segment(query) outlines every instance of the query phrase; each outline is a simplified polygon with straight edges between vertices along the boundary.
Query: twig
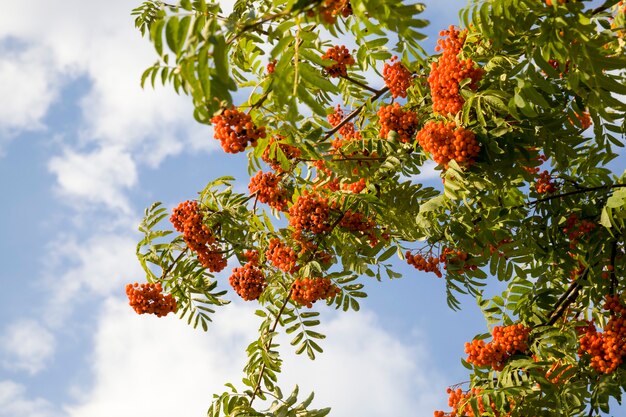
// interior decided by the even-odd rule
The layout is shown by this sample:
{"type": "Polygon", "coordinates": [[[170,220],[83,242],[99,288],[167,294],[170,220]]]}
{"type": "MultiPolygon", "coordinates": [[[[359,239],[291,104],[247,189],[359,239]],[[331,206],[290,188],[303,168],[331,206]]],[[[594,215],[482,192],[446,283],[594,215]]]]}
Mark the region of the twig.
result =
{"type": "Polygon", "coordinates": [[[342,78],[371,92],[375,93],[375,94],[379,92],[380,91],[376,89],[351,77],[347,75],[341,75],[341,79],[342,78]]]}
{"type": "Polygon", "coordinates": [[[164,270],[163,269],[163,274],[161,277],[162,281],[163,279],[164,281],[168,274],[172,270],[174,266],[183,256],[188,250],[189,249],[188,247],[181,251],[181,252],[173,262],[164,270]]]}
{"type": "MultiPolygon", "coordinates": [[[[273,323],[270,333],[274,333],[278,325],[280,318],[286,307],[288,303],[292,293],[293,289],[290,289],[283,301],[283,303],[273,323]]],[[[261,367],[256,384],[249,403],[249,406],[251,406],[256,397],[259,392],[261,386],[261,382],[266,368],[265,361],[261,367]]],[[[273,338],[272,336],[265,345],[265,349],[270,349],[273,338]]]]}
{"type": "Polygon", "coordinates": [[[609,264],[612,268],[609,272],[610,274],[610,294],[613,295],[615,294],[617,285],[617,279],[615,269],[615,262],[617,254],[617,239],[612,243],[611,248],[609,264]]]}
{"type": "Polygon", "coordinates": [[[553,312],[550,316],[550,318],[546,324],[551,326],[561,317],[569,306],[575,301],[578,296],[581,287],[578,281],[586,280],[589,272],[589,267],[587,267],[580,276],[568,289],[561,297],[557,302],[556,306],[553,312]]]}
{"type": "Polygon", "coordinates": [[[272,14],[267,16],[256,22],[245,25],[242,27],[240,32],[239,32],[233,37],[226,42],[227,46],[231,44],[240,37],[247,31],[255,28],[261,25],[270,21],[287,15],[291,13],[291,10],[284,10],[281,12],[272,14]]]}
{"type": "MultiPolygon", "coordinates": [[[[366,104],[364,103],[355,109],[349,114],[338,124],[324,135],[324,140],[326,140],[333,136],[336,133],[346,124],[360,113],[364,108],[366,104]]],[[[375,94],[370,97],[367,101],[372,101],[376,100],[389,90],[388,86],[378,90],[377,90],[375,94]]]]}
{"type": "Polygon", "coordinates": [[[617,183],[617,184],[604,185],[600,186],[593,187],[583,188],[560,194],[550,196],[530,201],[523,204],[511,207],[512,209],[516,209],[535,205],[539,203],[573,195],[597,191],[605,189],[621,188],[626,187],[626,184],[617,183]]]}

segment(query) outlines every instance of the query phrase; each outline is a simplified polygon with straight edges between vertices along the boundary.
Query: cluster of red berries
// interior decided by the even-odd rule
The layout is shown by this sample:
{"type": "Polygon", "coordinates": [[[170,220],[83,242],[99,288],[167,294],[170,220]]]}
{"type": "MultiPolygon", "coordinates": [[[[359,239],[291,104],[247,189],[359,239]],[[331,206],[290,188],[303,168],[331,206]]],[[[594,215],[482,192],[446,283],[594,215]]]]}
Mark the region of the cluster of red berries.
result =
{"type": "Polygon", "coordinates": [[[440,278],[442,277],[442,273],[439,267],[440,260],[439,257],[429,256],[427,260],[422,254],[412,254],[408,250],[405,255],[407,263],[413,266],[417,269],[424,272],[433,272],[440,278]]]}
{"type": "Polygon", "coordinates": [[[575,248],[580,238],[590,233],[597,227],[595,223],[585,219],[581,220],[577,217],[576,213],[571,213],[567,218],[565,227],[562,229],[567,236],[570,241],[570,248],[573,249],[575,248]]]}
{"type": "Polygon", "coordinates": [[[575,113],[575,117],[577,118],[580,123],[582,130],[585,130],[592,126],[592,120],[589,112],[584,112],[580,114],[579,113],[575,113]]]}
{"type": "Polygon", "coordinates": [[[460,61],[458,56],[465,41],[466,31],[460,32],[450,25],[449,30],[440,32],[441,37],[438,41],[437,51],[443,51],[437,62],[431,63],[431,72],[428,78],[428,82],[430,86],[434,112],[445,115],[449,114],[456,115],[462,108],[464,100],[459,91],[459,83],[465,79],[470,79],[469,89],[476,90],[484,72],[481,68],[475,68],[475,63],[469,58],[460,61]],[[447,39],[442,38],[447,35],[447,39]]]}
{"type": "Polygon", "coordinates": [[[317,160],[313,162],[313,165],[316,169],[316,176],[314,180],[313,188],[315,189],[322,188],[334,192],[339,190],[341,181],[340,178],[336,177],[332,170],[328,168],[324,160],[317,160]]]}
{"type": "Polygon", "coordinates": [[[479,367],[490,367],[497,371],[502,370],[509,357],[518,353],[526,353],[528,350],[528,336],[530,332],[530,328],[520,323],[518,324],[504,327],[496,326],[492,333],[492,342],[486,343],[482,340],[474,340],[470,343],[465,343],[465,351],[468,355],[467,362],[471,363],[479,367]]]}
{"type": "Polygon", "coordinates": [[[288,194],[286,189],[282,188],[280,176],[270,172],[266,173],[260,171],[251,179],[248,187],[251,194],[256,194],[256,198],[261,202],[267,204],[271,207],[279,211],[285,211],[287,207],[288,194]]]}
{"type": "Polygon", "coordinates": [[[553,193],[557,191],[556,185],[552,177],[548,171],[544,170],[539,176],[535,184],[536,191],[541,194],[546,193],[553,193]]]}
{"type": "Polygon", "coordinates": [[[329,24],[333,24],[336,22],[337,16],[341,15],[345,18],[353,14],[353,11],[349,0],[324,0],[320,6],[319,13],[323,21],[329,24]]]}
{"type": "Polygon", "coordinates": [[[297,265],[296,265],[298,257],[294,249],[283,242],[278,237],[270,239],[268,248],[265,253],[266,259],[270,261],[275,267],[287,273],[292,273],[297,271],[297,265]]]}
{"type": "Polygon", "coordinates": [[[462,270],[473,270],[477,269],[477,266],[469,263],[467,263],[469,257],[468,253],[448,247],[444,247],[441,254],[439,258],[444,265],[444,269],[447,270],[449,265],[454,265],[456,266],[460,264],[462,266],[462,270]]]}
{"type": "Polygon", "coordinates": [[[277,63],[277,60],[273,60],[269,62],[266,67],[266,70],[268,74],[273,74],[275,70],[275,67],[277,63]]]}
{"type": "Polygon", "coordinates": [[[289,213],[290,217],[289,222],[296,232],[301,231],[308,231],[317,234],[326,232],[331,229],[330,218],[330,208],[328,199],[317,194],[305,191],[289,209],[289,213]]]}
{"type": "Polygon", "coordinates": [[[230,153],[238,153],[244,151],[248,144],[256,147],[257,139],[266,137],[265,127],[258,127],[253,123],[250,115],[239,111],[233,107],[224,111],[220,114],[213,117],[211,120],[214,126],[214,137],[219,140],[225,152],[230,153]]]}
{"type": "Polygon", "coordinates": [[[442,122],[428,121],[418,133],[416,138],[421,147],[427,152],[431,153],[435,162],[446,167],[450,160],[454,160],[461,164],[471,164],[480,151],[480,146],[473,132],[467,130],[461,126],[457,128],[454,122],[446,123],[442,122]]]}
{"type": "Polygon", "coordinates": [[[557,359],[550,367],[546,372],[545,377],[553,384],[558,384],[562,383],[568,379],[570,379],[565,377],[568,370],[570,370],[574,365],[569,365],[563,368],[561,362],[557,359]],[[562,368],[558,372],[556,370],[562,368]]]}
{"type": "MultiPolygon", "coordinates": [[[[480,417],[486,414],[487,411],[481,397],[482,397],[481,390],[477,388],[473,388],[469,391],[465,393],[460,388],[454,389],[448,387],[447,392],[449,394],[448,401],[448,405],[452,408],[452,412],[446,413],[443,411],[434,411],[434,417],[480,417]],[[478,407],[479,415],[475,414],[469,402],[474,398],[478,398],[478,407]]],[[[511,414],[509,413],[505,415],[496,410],[495,402],[490,401],[490,406],[492,414],[488,414],[497,417],[507,417],[511,414]]]]}
{"type": "Polygon", "coordinates": [[[130,306],[134,309],[137,314],[154,314],[159,317],[163,317],[169,313],[177,311],[177,305],[176,301],[171,294],[164,295],[162,292],[162,287],[160,283],[147,283],[141,284],[135,283],[126,285],[126,293],[128,297],[130,306]]]}
{"type": "Polygon", "coordinates": [[[331,77],[343,77],[347,76],[347,66],[355,65],[356,61],[350,54],[348,49],[343,45],[342,45],[329,48],[326,53],[321,56],[322,59],[335,61],[337,63],[325,68],[327,74],[331,77]]]}
{"type": "Polygon", "coordinates": [[[349,210],[347,210],[343,215],[339,223],[339,226],[353,233],[366,237],[373,248],[379,241],[375,232],[377,224],[372,218],[369,218],[362,213],[349,210]]]}
{"type": "Polygon", "coordinates": [[[381,106],[377,113],[381,127],[379,134],[380,138],[387,138],[390,131],[395,131],[398,135],[399,140],[406,143],[411,142],[412,139],[417,129],[418,123],[417,115],[415,112],[408,110],[407,111],[403,110],[399,103],[395,102],[391,105],[385,106],[381,106]]]}
{"type": "Polygon", "coordinates": [[[389,89],[393,98],[401,97],[406,98],[407,94],[407,90],[411,85],[413,78],[414,78],[410,71],[401,63],[397,56],[393,56],[390,63],[385,63],[383,69],[383,77],[386,85],[389,89]]]}
{"type": "Polygon", "coordinates": [[[342,190],[347,191],[349,191],[355,194],[358,194],[362,192],[366,187],[366,182],[364,178],[360,178],[359,180],[355,182],[351,182],[343,183],[341,186],[342,190]]]}
{"type": "Polygon", "coordinates": [[[306,307],[311,308],[313,303],[322,299],[329,299],[334,297],[341,292],[338,287],[332,283],[329,278],[299,278],[294,281],[292,285],[292,290],[291,297],[293,301],[306,307]]]}
{"type": "Polygon", "coordinates": [[[611,312],[611,316],[603,331],[605,332],[598,332],[594,326],[589,327],[581,339],[578,353],[581,357],[586,354],[591,356],[590,364],[593,369],[600,373],[610,374],[621,364],[626,356],[626,305],[622,302],[618,296],[606,296],[606,300],[603,308],[611,312]]]}
{"type": "Polygon", "coordinates": [[[295,146],[290,145],[286,143],[280,142],[285,138],[279,134],[275,137],[270,137],[268,145],[265,149],[262,155],[262,160],[268,164],[272,169],[279,173],[283,171],[282,167],[275,152],[273,158],[271,155],[271,145],[276,142],[278,147],[282,151],[285,156],[287,160],[292,160],[300,157],[301,153],[300,149],[295,146]]]}
{"type": "Polygon", "coordinates": [[[248,262],[242,267],[234,268],[232,274],[229,278],[229,283],[240,297],[246,301],[257,300],[264,290],[267,285],[265,277],[262,271],[253,260],[248,262]]]}
{"type": "Polygon", "coordinates": [[[215,237],[209,229],[203,222],[203,214],[199,209],[196,201],[186,201],[179,204],[173,211],[170,220],[177,231],[181,232],[188,247],[196,253],[201,264],[212,272],[218,272],[224,269],[228,263],[224,256],[224,252],[215,237]]]}
{"type": "MultiPolygon", "coordinates": [[[[551,6],[553,5],[552,0],[545,0],[545,2],[547,6],[551,6]]],[[[561,5],[566,3],[568,1],[566,0],[558,0],[558,4],[560,4],[561,5]]]]}

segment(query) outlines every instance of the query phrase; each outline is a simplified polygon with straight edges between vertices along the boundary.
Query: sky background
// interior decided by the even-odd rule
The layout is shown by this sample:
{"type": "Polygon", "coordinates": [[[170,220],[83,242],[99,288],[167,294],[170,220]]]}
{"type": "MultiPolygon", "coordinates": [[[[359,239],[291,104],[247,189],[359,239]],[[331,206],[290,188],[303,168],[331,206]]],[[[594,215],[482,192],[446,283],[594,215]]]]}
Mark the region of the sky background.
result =
{"type": "MultiPolygon", "coordinates": [[[[145,208],[156,199],[171,207],[196,195],[211,178],[230,174],[246,180],[246,156],[223,154],[209,127],[195,123],[189,98],[176,95],[170,88],[140,89],[140,74],[157,59],[152,46],[134,27],[130,12],[140,1],[26,0],[3,2],[0,24],[0,251],[2,257],[0,303],[0,417],[139,417],[204,416],[214,393],[222,393],[226,381],[239,385],[245,360],[244,347],[254,339],[259,322],[253,314],[256,305],[238,301],[218,311],[208,332],[195,330],[173,315],[163,318],[135,315],[124,293],[125,283],[145,280],[135,257],[135,246],[140,237],[137,226],[145,208]]],[[[324,353],[314,362],[296,356],[287,342],[282,349],[285,360],[281,385],[286,392],[298,382],[304,394],[315,389],[317,407],[333,406],[335,417],[362,416],[432,415],[434,409],[447,409],[446,386],[468,379],[460,363],[464,342],[486,330],[485,322],[472,301],[465,302],[463,312],[453,312],[446,307],[443,281],[397,262],[404,278],[390,282],[365,282],[369,295],[358,314],[327,310],[320,331],[329,337],[323,342],[324,353]]],[[[429,1],[424,16],[431,20],[425,50],[433,51],[438,31],[458,22],[457,13],[466,0],[429,1]]],[[[228,268],[221,276],[221,288],[227,288],[228,268]]]]}

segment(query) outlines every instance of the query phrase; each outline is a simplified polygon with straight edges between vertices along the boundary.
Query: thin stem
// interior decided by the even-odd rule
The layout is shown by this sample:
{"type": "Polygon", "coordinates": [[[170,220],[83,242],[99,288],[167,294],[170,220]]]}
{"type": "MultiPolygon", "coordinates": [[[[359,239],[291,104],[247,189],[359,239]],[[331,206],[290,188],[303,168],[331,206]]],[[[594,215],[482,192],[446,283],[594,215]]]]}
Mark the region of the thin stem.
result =
{"type": "MultiPolygon", "coordinates": [[[[365,107],[366,103],[364,103],[355,109],[349,114],[338,124],[324,135],[324,140],[326,140],[333,136],[336,133],[346,124],[360,113],[365,107]]],[[[366,102],[370,102],[376,100],[389,90],[388,87],[384,87],[376,92],[376,93],[369,98],[366,102]]]]}
{"type": "Polygon", "coordinates": [[[188,250],[189,249],[188,247],[183,250],[165,270],[163,270],[163,274],[161,277],[162,280],[165,280],[167,276],[171,271],[176,263],[181,259],[188,250]]]}
{"type": "Polygon", "coordinates": [[[615,240],[611,246],[610,258],[609,263],[612,269],[609,271],[610,275],[610,294],[612,295],[616,294],[617,280],[615,268],[615,262],[617,254],[617,240],[615,240]]]}
{"type": "Polygon", "coordinates": [[[530,201],[526,203],[516,206],[512,207],[512,209],[516,209],[534,205],[551,200],[569,196],[574,195],[606,189],[621,188],[626,187],[626,184],[617,183],[617,184],[604,185],[600,186],[592,187],[587,187],[560,194],[550,196],[530,201]]]}
{"type": "Polygon", "coordinates": [[[256,22],[245,25],[242,27],[240,32],[239,32],[233,37],[226,42],[227,46],[231,44],[244,34],[246,31],[254,29],[268,22],[273,20],[287,15],[291,13],[291,10],[283,10],[282,12],[271,14],[263,18],[256,22]]]}
{"type": "Polygon", "coordinates": [[[604,4],[592,10],[591,15],[594,16],[608,10],[609,9],[616,4],[617,4],[617,1],[610,0],[606,0],[604,4]]]}
{"type": "MultiPolygon", "coordinates": [[[[276,316],[272,326],[269,333],[274,333],[279,323],[280,318],[286,307],[290,299],[293,290],[291,288],[283,301],[283,303],[279,311],[276,316]]],[[[257,382],[251,397],[249,405],[250,407],[260,391],[261,385],[262,380],[265,372],[266,366],[264,361],[259,371],[257,382]]],[[[265,345],[266,350],[270,348],[273,338],[272,336],[265,345]]]]}
{"type": "Polygon", "coordinates": [[[379,92],[380,91],[368,85],[348,76],[349,75],[343,75],[340,77],[369,91],[375,93],[375,94],[379,92]]]}
{"type": "MultiPolygon", "coordinates": [[[[386,160],[386,157],[354,157],[346,156],[342,158],[335,158],[328,160],[324,161],[327,162],[335,162],[358,161],[382,161],[386,160]]],[[[315,162],[319,160],[317,159],[304,159],[298,158],[297,160],[301,162],[315,162]]]]}
{"type": "Polygon", "coordinates": [[[586,280],[589,272],[589,267],[587,267],[580,276],[568,289],[561,297],[557,303],[556,306],[547,323],[547,325],[552,325],[561,318],[567,309],[577,298],[580,291],[581,286],[578,281],[586,280]]]}

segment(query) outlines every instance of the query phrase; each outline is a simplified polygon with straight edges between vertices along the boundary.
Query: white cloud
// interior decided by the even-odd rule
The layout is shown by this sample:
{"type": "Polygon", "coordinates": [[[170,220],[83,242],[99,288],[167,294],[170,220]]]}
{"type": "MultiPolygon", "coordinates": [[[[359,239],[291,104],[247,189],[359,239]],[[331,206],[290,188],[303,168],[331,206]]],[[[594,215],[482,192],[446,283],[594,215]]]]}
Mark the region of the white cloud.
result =
{"type": "MultiPolygon", "coordinates": [[[[384,329],[374,313],[366,311],[355,313],[339,313],[320,328],[327,338],[321,341],[324,352],[311,361],[305,356],[288,355],[283,369],[287,377],[284,388],[298,384],[304,394],[315,391],[315,404],[320,407],[332,406],[334,416],[347,416],[358,415],[363,417],[407,415],[430,415],[440,404],[445,392],[444,382],[430,362],[426,348],[414,336],[409,344],[401,341],[384,329]]],[[[293,350],[289,344],[284,343],[288,350],[293,350]]]]}
{"type": "Polygon", "coordinates": [[[157,56],[149,42],[134,27],[131,9],[136,6],[124,0],[110,0],[104,8],[100,3],[78,0],[66,0],[62,6],[45,0],[7,3],[0,17],[0,42],[17,45],[14,49],[27,47],[21,51],[4,54],[0,60],[0,76],[3,80],[0,95],[12,98],[0,104],[0,129],[5,125],[16,131],[42,127],[44,118],[62,86],[80,77],[91,81],[89,90],[80,100],[81,114],[76,117],[75,128],[80,137],[77,144],[65,143],[65,152],[53,157],[50,164],[62,190],[84,204],[93,205],[105,204],[108,209],[128,211],[125,191],[136,182],[136,165],[157,166],[164,158],[185,151],[209,151],[217,148],[207,127],[199,125],[193,120],[191,98],[174,94],[171,87],[142,90],[139,83],[143,70],[154,63],[157,56]],[[84,154],[84,149],[98,149],[84,154]]]}
{"type": "Polygon", "coordinates": [[[71,238],[63,237],[52,245],[49,255],[49,272],[47,278],[47,284],[50,288],[51,294],[45,307],[45,318],[54,329],[66,322],[68,316],[82,303],[91,300],[99,301],[113,294],[124,294],[124,284],[131,282],[143,281],[141,269],[135,255],[136,237],[121,234],[101,233],[96,232],[91,238],[81,241],[71,238]]]}
{"type": "MultiPolygon", "coordinates": [[[[198,416],[205,414],[213,394],[225,391],[223,384],[230,381],[240,386],[241,370],[245,362],[245,346],[255,337],[258,324],[251,305],[233,304],[218,310],[207,333],[195,330],[173,316],[160,319],[152,316],[137,316],[125,302],[110,298],[107,302],[99,320],[94,342],[95,348],[91,362],[95,385],[80,393],[78,403],[65,407],[70,417],[94,417],[116,415],[150,415],[154,417],[177,415],[198,416]]],[[[362,312],[353,315],[331,313],[321,331],[329,336],[322,342],[325,352],[314,362],[291,353],[294,349],[286,342],[282,348],[286,361],[281,385],[286,392],[296,383],[300,383],[303,400],[311,389],[316,391],[315,407],[334,406],[334,416],[389,416],[418,411],[431,414],[441,394],[437,373],[429,365],[425,350],[418,344],[407,344],[396,339],[381,326],[372,313],[362,312]]]]}
{"type": "Polygon", "coordinates": [[[122,190],[130,188],[136,184],[137,180],[136,166],[130,154],[119,147],[111,147],[100,148],[88,153],[81,153],[68,149],[60,156],[53,157],[49,163],[49,170],[57,176],[58,187],[62,195],[78,201],[82,201],[94,204],[102,204],[111,209],[120,210],[126,213],[130,212],[130,206],[122,190]]]}
{"type": "Polygon", "coordinates": [[[50,54],[42,48],[29,47],[19,51],[0,46],[0,97],[4,97],[0,104],[0,130],[6,134],[18,130],[33,130],[42,128],[41,120],[50,105],[56,97],[58,88],[53,82],[56,75],[51,62],[50,54]]]}
{"type": "MultiPolygon", "coordinates": [[[[4,354],[5,358],[3,362],[3,366],[10,369],[20,370],[24,370],[31,374],[34,374],[42,370],[55,351],[55,339],[53,334],[43,326],[34,320],[23,319],[9,325],[4,331],[4,334],[0,340],[0,347],[4,354]]],[[[0,390],[0,406],[2,403],[2,393],[0,390]]]]}
{"type": "Polygon", "coordinates": [[[26,390],[24,386],[9,380],[0,380],[0,417],[53,417],[60,416],[54,409],[52,405],[46,400],[41,398],[31,399],[26,397],[26,390]]]}

